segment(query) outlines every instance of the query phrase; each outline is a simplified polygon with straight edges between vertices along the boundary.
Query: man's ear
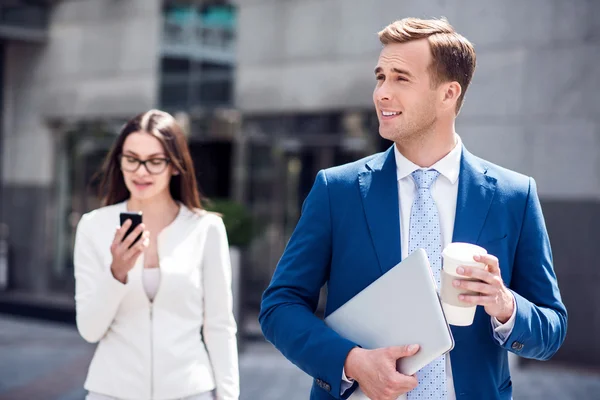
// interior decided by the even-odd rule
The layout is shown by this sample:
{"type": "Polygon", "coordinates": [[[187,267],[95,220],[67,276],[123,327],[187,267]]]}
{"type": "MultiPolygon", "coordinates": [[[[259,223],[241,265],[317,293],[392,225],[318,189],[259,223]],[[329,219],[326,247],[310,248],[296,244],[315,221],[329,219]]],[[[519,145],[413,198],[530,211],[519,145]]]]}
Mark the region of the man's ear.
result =
{"type": "Polygon", "coordinates": [[[456,108],[456,104],[462,93],[462,89],[459,83],[455,81],[454,81],[443,84],[442,99],[442,104],[446,107],[456,108]]]}

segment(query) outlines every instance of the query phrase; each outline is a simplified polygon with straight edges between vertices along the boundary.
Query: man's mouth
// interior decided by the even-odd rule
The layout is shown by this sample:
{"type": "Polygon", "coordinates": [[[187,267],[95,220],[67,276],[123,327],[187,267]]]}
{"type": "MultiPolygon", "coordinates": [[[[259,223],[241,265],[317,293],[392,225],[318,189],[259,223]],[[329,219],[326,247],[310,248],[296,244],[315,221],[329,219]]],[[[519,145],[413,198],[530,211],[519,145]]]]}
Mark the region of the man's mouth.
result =
{"type": "Polygon", "coordinates": [[[401,114],[403,113],[399,111],[383,111],[382,109],[381,114],[381,116],[385,118],[392,118],[401,114]]]}

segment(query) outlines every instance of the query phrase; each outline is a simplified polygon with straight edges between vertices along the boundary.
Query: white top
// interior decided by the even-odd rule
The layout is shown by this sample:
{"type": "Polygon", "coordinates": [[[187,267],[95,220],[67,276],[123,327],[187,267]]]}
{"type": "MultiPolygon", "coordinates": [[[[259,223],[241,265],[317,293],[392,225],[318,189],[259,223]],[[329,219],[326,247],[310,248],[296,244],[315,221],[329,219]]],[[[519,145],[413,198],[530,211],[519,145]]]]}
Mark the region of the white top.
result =
{"type": "Polygon", "coordinates": [[[155,297],[159,287],[160,281],[160,268],[144,268],[143,271],[142,277],[144,289],[150,301],[153,301],[155,297]]]}
{"type": "MultiPolygon", "coordinates": [[[[440,174],[431,187],[431,195],[437,207],[440,221],[442,248],[446,247],[452,241],[456,212],[462,145],[461,139],[457,136],[457,144],[448,154],[432,166],[428,168],[422,168],[413,163],[400,153],[396,145],[394,145],[394,151],[397,170],[398,189],[400,202],[401,258],[404,259],[408,256],[410,215],[413,202],[417,192],[417,188],[410,174],[419,169],[436,169],[440,174]]],[[[516,314],[516,306],[511,318],[503,325],[495,318],[491,318],[491,323],[494,330],[494,337],[500,343],[504,343],[513,330],[516,314]]],[[[456,400],[453,381],[450,357],[447,353],[446,360],[446,366],[447,400],[456,400]]],[[[351,381],[346,378],[345,371],[343,371],[342,393],[351,386],[351,381]]],[[[358,390],[349,398],[355,400],[367,398],[358,390]]],[[[398,398],[405,399],[405,395],[398,398]]]]}
{"type": "Polygon", "coordinates": [[[144,256],[139,256],[124,285],[115,279],[110,270],[112,259],[110,248],[119,220],[119,213],[127,210],[124,202],[98,209],[84,215],[78,224],[74,251],[76,317],[77,327],[82,337],[89,342],[98,343],[85,383],[85,390],[112,397],[133,400],[144,399],[163,400],[188,397],[216,389],[216,399],[221,400],[237,400],[239,396],[239,374],[235,322],[232,311],[231,270],[226,231],[222,219],[214,214],[203,211],[193,211],[182,205],[176,219],[160,233],[157,239],[160,270],[160,289],[153,302],[149,301],[144,284],[144,256]]]}

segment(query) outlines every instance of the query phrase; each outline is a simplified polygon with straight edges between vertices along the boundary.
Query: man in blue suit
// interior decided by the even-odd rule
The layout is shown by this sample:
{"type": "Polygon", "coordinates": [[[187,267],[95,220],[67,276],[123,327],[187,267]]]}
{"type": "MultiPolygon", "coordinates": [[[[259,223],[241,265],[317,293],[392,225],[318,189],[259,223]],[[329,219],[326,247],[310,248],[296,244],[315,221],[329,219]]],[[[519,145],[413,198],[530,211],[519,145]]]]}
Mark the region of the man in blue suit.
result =
{"type": "Polygon", "coordinates": [[[454,399],[511,399],[512,391],[507,352],[538,360],[548,360],[560,347],[566,335],[567,317],[554,273],[550,245],[534,180],[473,156],[462,144],[454,123],[475,68],[475,52],[470,42],[456,32],[445,20],[424,20],[409,18],[392,23],[379,33],[382,49],[375,71],[376,83],[373,98],[380,125],[379,134],[395,143],[386,151],[349,164],[320,171],[303,206],[302,215],[264,295],[259,319],[266,338],[296,365],[315,379],[310,398],[393,399],[401,398],[454,399]],[[479,305],[472,326],[452,327],[455,349],[410,377],[396,372],[396,360],[416,353],[418,345],[366,350],[337,334],[314,315],[322,285],[327,285],[326,315],[331,313],[419,247],[427,247],[434,274],[439,274],[442,248],[452,242],[469,242],[486,248],[489,255],[474,258],[488,265],[484,271],[465,267],[461,274],[480,281],[456,279],[455,286],[478,293],[460,297],[465,304],[479,305]]]}

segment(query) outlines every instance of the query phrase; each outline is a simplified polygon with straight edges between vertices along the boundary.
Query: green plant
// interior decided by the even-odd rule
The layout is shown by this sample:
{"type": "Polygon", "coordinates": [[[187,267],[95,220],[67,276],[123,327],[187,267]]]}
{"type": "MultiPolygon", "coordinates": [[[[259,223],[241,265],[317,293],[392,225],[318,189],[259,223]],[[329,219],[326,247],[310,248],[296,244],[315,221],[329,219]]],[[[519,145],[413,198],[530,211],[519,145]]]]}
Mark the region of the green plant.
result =
{"type": "Polygon", "coordinates": [[[252,239],[254,226],[252,217],[245,206],[232,200],[224,199],[214,199],[206,202],[205,207],[206,210],[218,213],[222,215],[223,220],[228,236],[229,244],[232,246],[244,247],[250,243],[252,239]]]}

